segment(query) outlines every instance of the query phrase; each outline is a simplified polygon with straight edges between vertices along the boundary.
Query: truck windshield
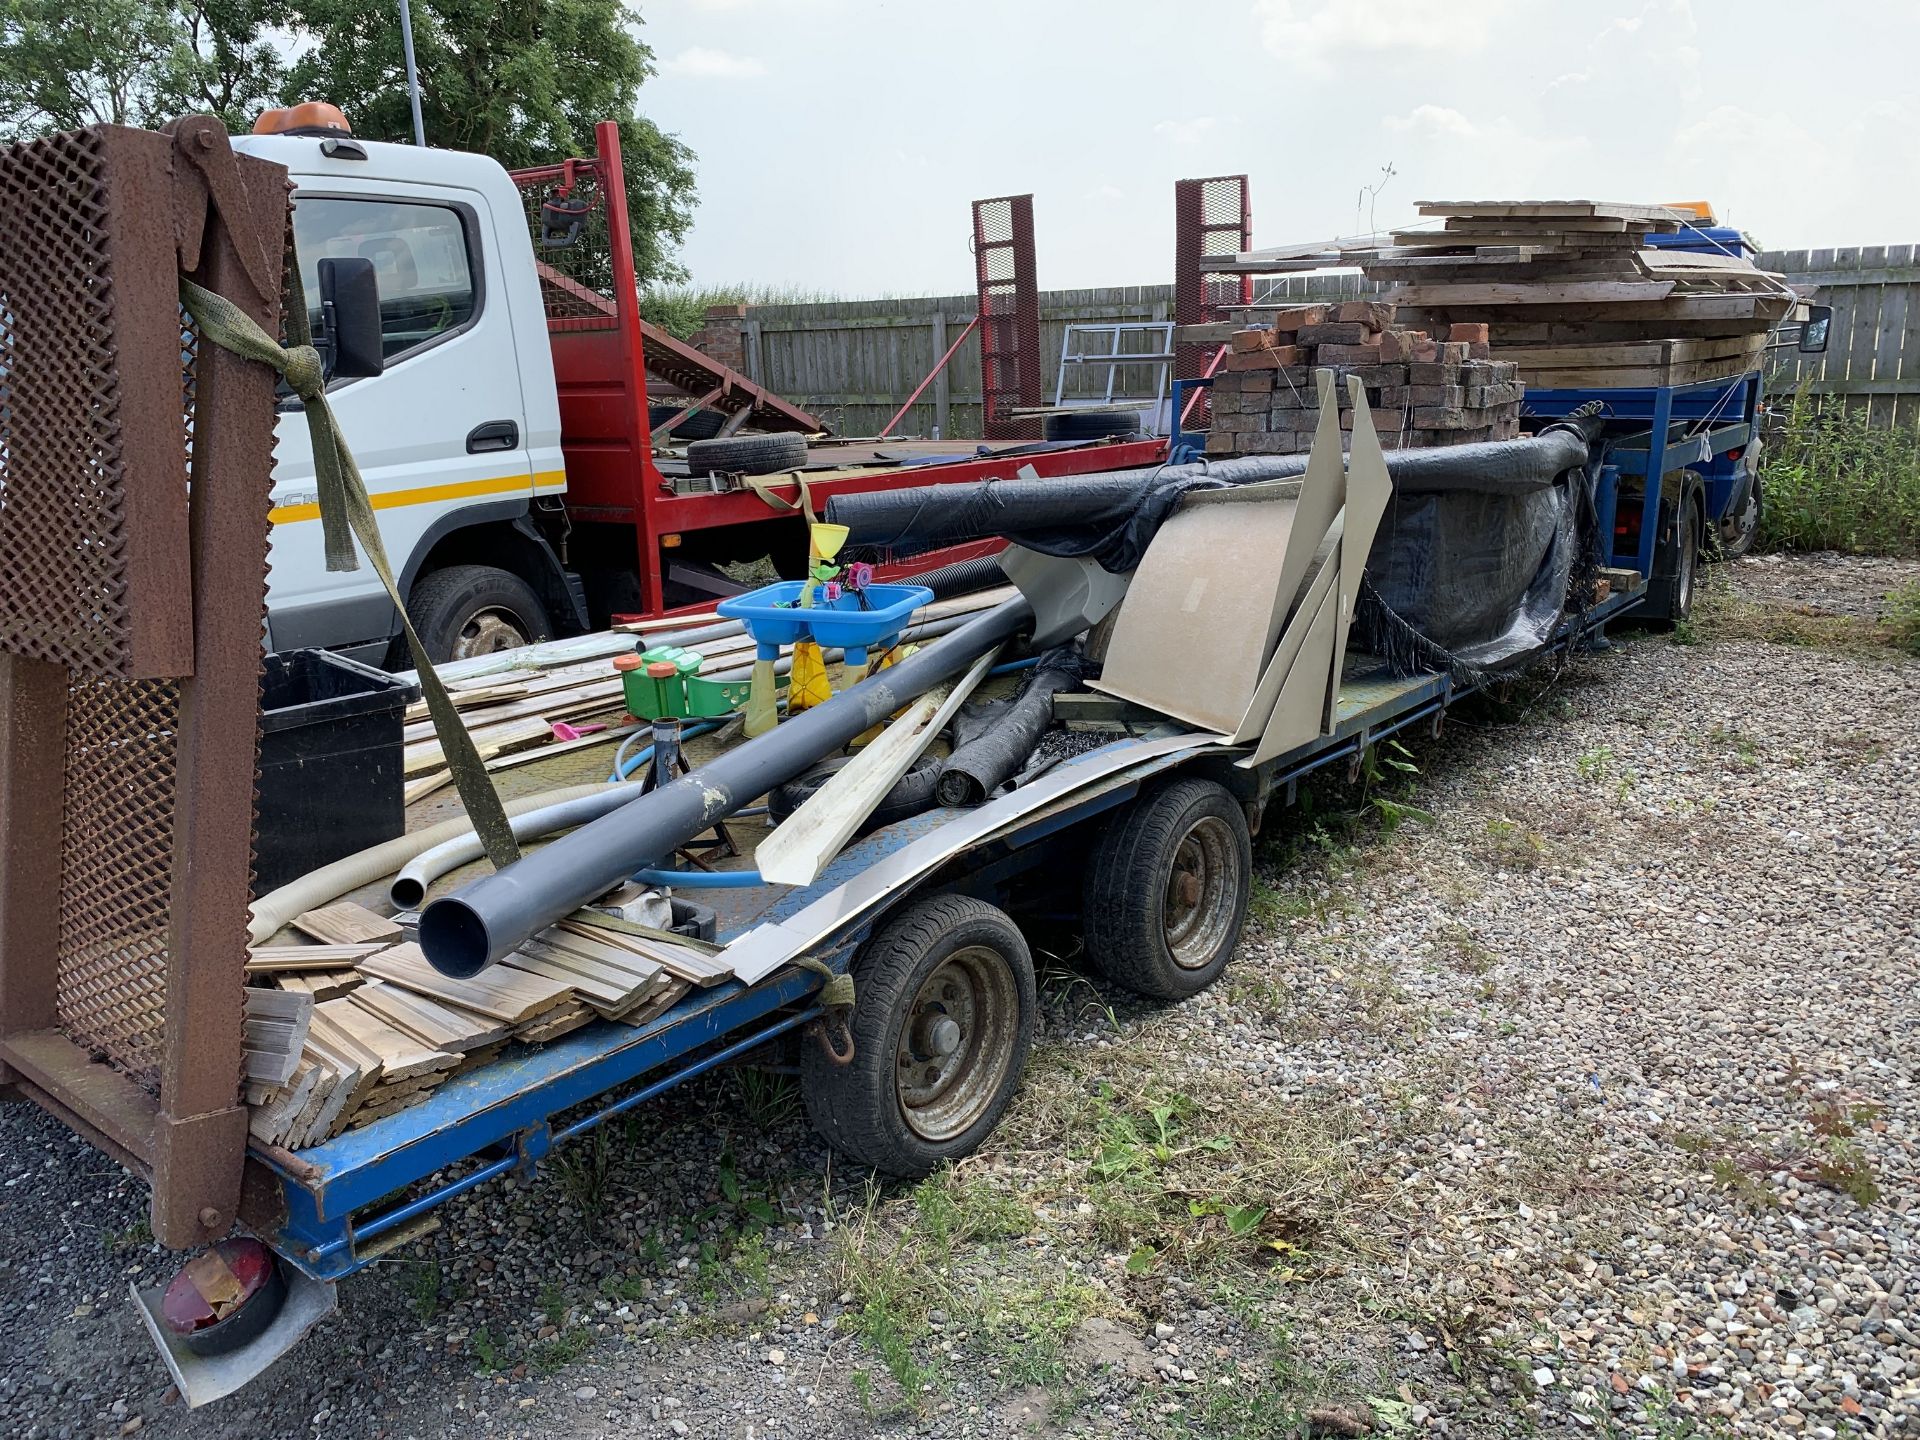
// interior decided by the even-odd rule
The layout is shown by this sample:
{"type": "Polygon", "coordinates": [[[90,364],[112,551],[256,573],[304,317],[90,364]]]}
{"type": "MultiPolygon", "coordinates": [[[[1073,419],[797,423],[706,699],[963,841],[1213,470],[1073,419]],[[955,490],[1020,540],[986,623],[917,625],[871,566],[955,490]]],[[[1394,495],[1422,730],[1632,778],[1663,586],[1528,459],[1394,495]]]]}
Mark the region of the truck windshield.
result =
{"type": "Polygon", "coordinates": [[[310,197],[297,199],[292,214],[296,252],[316,337],[320,330],[318,263],[323,258],[366,258],[374,263],[379,286],[384,355],[387,365],[467,324],[478,310],[464,217],[455,208],[431,203],[366,198],[310,197]]]}

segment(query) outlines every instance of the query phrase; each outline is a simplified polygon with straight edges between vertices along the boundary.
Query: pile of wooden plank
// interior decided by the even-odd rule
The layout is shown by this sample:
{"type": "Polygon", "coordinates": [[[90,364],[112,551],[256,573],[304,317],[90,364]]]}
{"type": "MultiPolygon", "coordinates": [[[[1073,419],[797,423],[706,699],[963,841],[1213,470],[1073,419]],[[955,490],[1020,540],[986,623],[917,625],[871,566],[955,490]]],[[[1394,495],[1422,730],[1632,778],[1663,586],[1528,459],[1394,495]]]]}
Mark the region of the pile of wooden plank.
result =
{"type": "MultiPolygon", "coordinates": [[[[570,751],[606,745],[631,735],[638,725],[624,710],[622,678],[611,666],[612,657],[683,634],[716,631],[683,645],[702,656],[702,676],[728,676],[752,666],[756,646],[737,623],[698,616],[635,623],[612,633],[458,662],[442,669],[447,688],[489,771],[500,771],[570,751]],[[555,730],[558,724],[606,727],[568,739],[555,730]]],[[[423,700],[410,707],[405,716],[403,763],[406,801],[410,804],[451,783],[451,775],[423,700]]],[[[910,627],[937,624],[986,609],[1013,594],[1009,587],[933,602],[914,614],[910,627]]]]}
{"type": "Polygon", "coordinates": [[[704,950],[592,912],[583,912],[546,930],[507,960],[465,980],[437,972],[394,922],[345,902],[300,916],[293,925],[303,933],[328,936],[375,934],[372,940],[260,947],[250,952],[246,968],[258,988],[248,990],[248,1090],[253,1135],[264,1142],[295,1150],[425,1101],[438,1084],[492,1059],[511,1041],[533,1044],[554,1040],[599,1018],[641,1025],[668,1009],[692,988],[711,986],[731,977],[732,966],[704,950]]]}
{"type": "MultiPolygon", "coordinates": [[[[1318,368],[1360,378],[1371,410],[1371,422],[1388,448],[1432,447],[1517,436],[1522,392],[1513,363],[1490,358],[1486,326],[1462,323],[1434,335],[1398,325],[1391,304],[1354,300],[1336,306],[1310,305],[1279,312],[1270,324],[1233,331],[1226,337],[1231,350],[1214,384],[1208,455],[1307,453],[1313,442],[1319,419],[1318,392],[1311,373],[1318,368]]],[[[1335,386],[1343,429],[1351,431],[1354,414],[1344,382],[1335,386]]]]}
{"type": "Polygon", "coordinates": [[[1771,327],[1794,314],[1799,299],[1779,275],[1759,270],[1743,255],[1648,248],[1648,235],[1673,233],[1697,218],[1685,211],[1657,206],[1576,200],[1568,201],[1420,201],[1418,211],[1434,228],[1414,228],[1350,243],[1331,242],[1240,253],[1228,268],[1262,273],[1354,265],[1385,287],[1379,298],[1394,303],[1401,323],[1439,333],[1457,322],[1490,326],[1493,359],[1517,363],[1522,381],[1538,389],[1690,384],[1736,376],[1753,369],[1771,327]]]}

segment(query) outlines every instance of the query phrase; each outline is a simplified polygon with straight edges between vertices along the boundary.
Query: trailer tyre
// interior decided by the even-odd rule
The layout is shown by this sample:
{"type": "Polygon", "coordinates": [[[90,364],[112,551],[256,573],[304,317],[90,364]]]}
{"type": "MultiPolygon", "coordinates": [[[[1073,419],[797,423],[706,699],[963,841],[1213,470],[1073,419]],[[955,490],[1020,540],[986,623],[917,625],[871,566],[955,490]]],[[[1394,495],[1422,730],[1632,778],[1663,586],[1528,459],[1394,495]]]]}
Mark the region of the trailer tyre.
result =
{"type": "Polygon", "coordinates": [[[1227,789],[1212,781],[1189,779],[1175,782],[1137,802],[1113,822],[1096,844],[1087,866],[1083,899],[1085,939],[1090,957],[1107,977],[1151,999],[1185,999],[1211,984],[1226,967],[1244,924],[1251,895],[1251,843],[1244,811],[1227,789]]]}
{"type": "Polygon", "coordinates": [[[540,598],[527,583],[507,570],[482,565],[455,565],[431,572],[414,584],[409,601],[409,615],[430,657],[436,664],[514,648],[552,639],[552,626],[540,598]]]}
{"type": "Polygon", "coordinates": [[[1651,629],[1669,631],[1690,618],[1694,600],[1701,547],[1697,478],[1686,472],[1693,482],[1683,487],[1676,508],[1661,504],[1661,531],[1671,535],[1671,539],[1657,547],[1644,615],[1651,629]]]}
{"type": "Polygon", "coordinates": [[[741,436],[696,441],[687,445],[687,462],[690,475],[703,476],[721,472],[752,475],[771,474],[800,468],[807,463],[807,446],[805,437],[799,434],[783,433],[767,435],[741,436]]]}
{"type": "Polygon", "coordinates": [[[974,1152],[996,1126],[1020,1079],[1030,1047],[1037,1004],[1032,956],[1018,929],[1002,910],[969,896],[939,895],[908,904],[866,942],[852,964],[857,993],[850,1023],[856,1054],[846,1067],[836,1066],[816,1043],[803,1045],[802,1088],[808,1115],[815,1129],[842,1154],[889,1175],[911,1179],[974,1152]]]}

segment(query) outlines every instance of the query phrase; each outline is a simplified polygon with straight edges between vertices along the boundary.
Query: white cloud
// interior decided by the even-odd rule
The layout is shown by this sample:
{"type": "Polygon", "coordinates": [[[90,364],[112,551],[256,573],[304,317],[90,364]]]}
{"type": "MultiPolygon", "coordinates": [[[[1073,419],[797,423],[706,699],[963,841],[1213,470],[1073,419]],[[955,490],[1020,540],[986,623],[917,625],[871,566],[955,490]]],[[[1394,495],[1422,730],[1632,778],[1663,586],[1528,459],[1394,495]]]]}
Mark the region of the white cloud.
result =
{"type": "Polygon", "coordinates": [[[1182,120],[1168,120],[1157,123],[1154,127],[1154,133],[1166,136],[1176,144],[1189,145],[1198,143],[1217,123],[1216,118],[1211,116],[1200,116],[1182,120]]]}
{"type": "Polygon", "coordinates": [[[703,79],[753,79],[767,74],[767,66],[758,58],[702,46],[692,46],[661,63],[663,72],[703,79]]]}
{"type": "Polygon", "coordinates": [[[1404,116],[1383,117],[1383,123],[1389,130],[1426,136],[1473,138],[1481,133],[1478,127],[1457,109],[1430,104],[1422,104],[1404,116]]]}
{"type": "Polygon", "coordinates": [[[1516,0],[1480,0],[1464,6],[1441,5],[1429,0],[1256,0],[1253,10],[1265,47],[1278,57],[1319,67],[1346,53],[1406,52],[1432,54],[1462,54],[1482,50],[1497,23],[1516,0]]]}

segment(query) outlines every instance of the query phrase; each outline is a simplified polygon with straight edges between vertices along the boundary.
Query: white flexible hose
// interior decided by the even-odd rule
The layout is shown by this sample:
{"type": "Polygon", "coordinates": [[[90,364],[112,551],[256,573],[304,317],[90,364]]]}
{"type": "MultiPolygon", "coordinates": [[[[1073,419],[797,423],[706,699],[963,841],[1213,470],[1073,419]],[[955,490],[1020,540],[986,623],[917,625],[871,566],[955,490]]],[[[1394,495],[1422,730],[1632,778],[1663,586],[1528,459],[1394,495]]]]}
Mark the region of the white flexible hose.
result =
{"type": "MultiPolygon", "coordinates": [[[[250,911],[249,944],[260,945],[299,914],[330,902],[350,891],[394,872],[423,852],[472,831],[471,821],[462,815],[358,852],[315,870],[256,899],[250,911]]],[[[507,815],[514,817],[569,801],[622,788],[601,783],[567,787],[524,797],[505,805],[507,815]]]]}
{"type": "MultiPolygon", "coordinates": [[[[598,792],[560,801],[514,816],[510,824],[516,841],[535,839],[597,819],[644,793],[638,783],[599,786],[598,792]]],[[[439,877],[484,855],[484,842],[470,828],[415,856],[400,869],[389,888],[389,898],[401,910],[416,909],[423,901],[428,887],[439,877]]]]}

